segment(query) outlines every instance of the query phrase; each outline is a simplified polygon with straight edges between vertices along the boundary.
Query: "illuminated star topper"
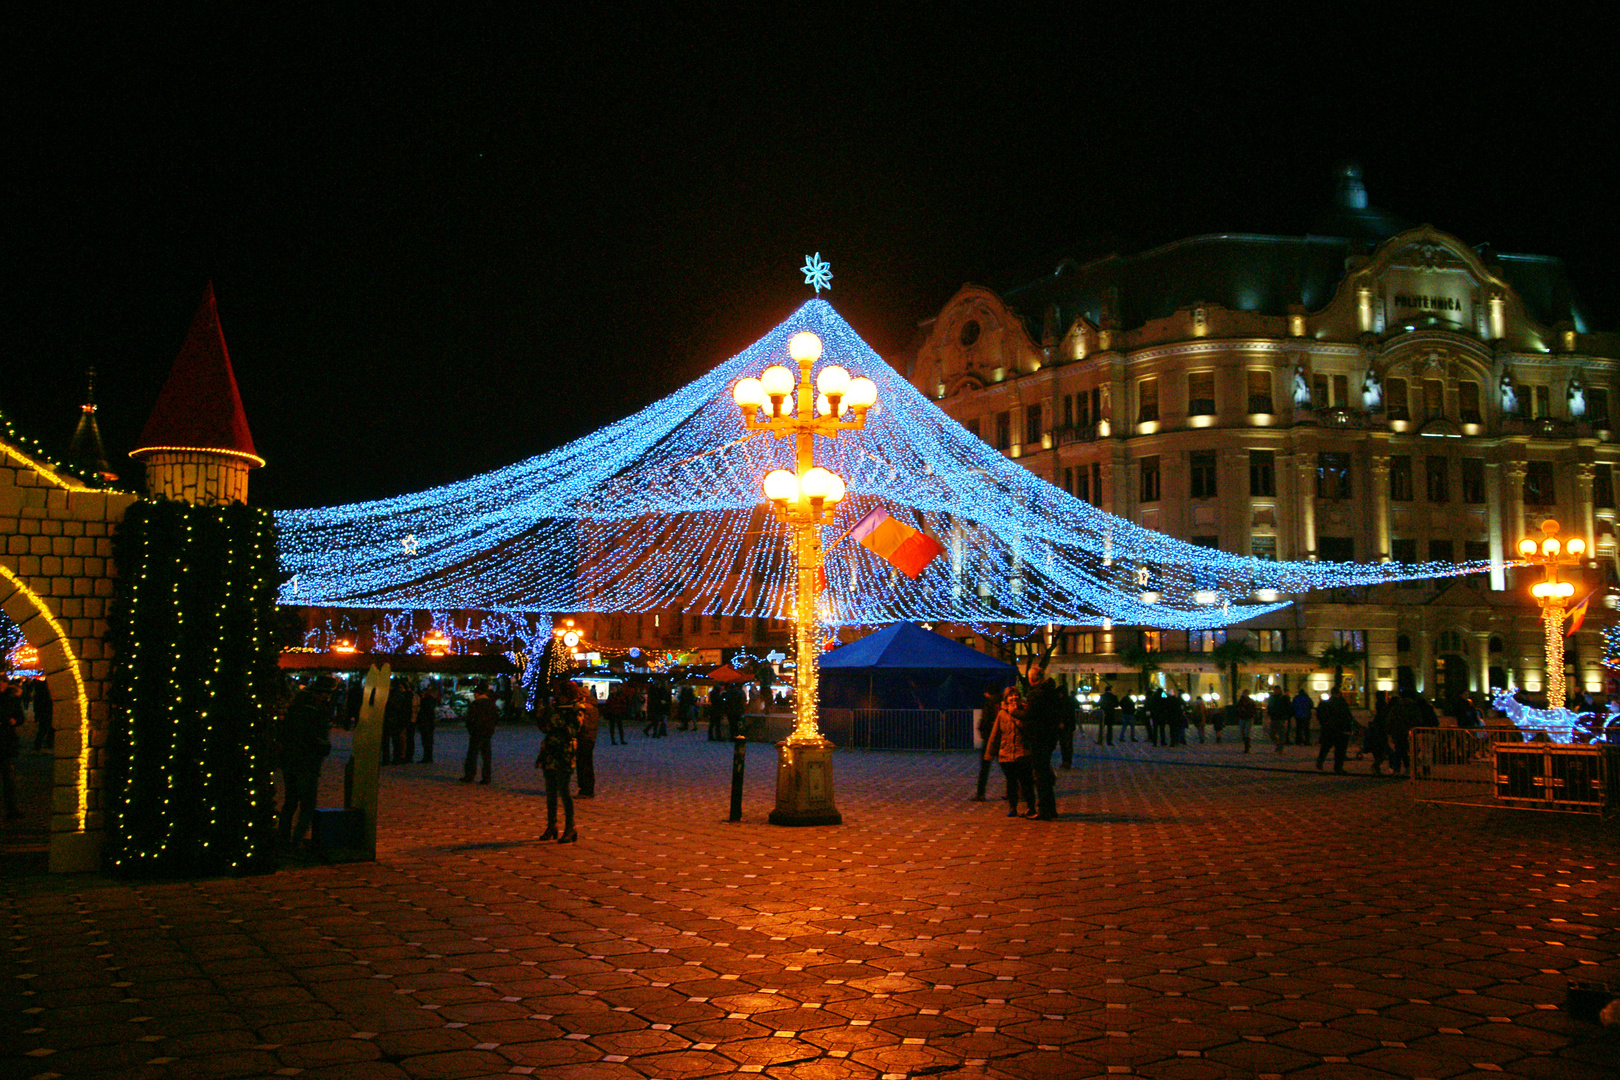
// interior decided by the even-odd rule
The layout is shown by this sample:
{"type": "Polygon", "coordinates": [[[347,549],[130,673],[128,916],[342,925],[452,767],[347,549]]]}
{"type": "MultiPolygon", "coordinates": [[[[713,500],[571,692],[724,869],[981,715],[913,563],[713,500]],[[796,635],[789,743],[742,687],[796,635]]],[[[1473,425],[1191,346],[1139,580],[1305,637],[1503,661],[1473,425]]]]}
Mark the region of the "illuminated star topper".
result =
{"type": "Polygon", "coordinates": [[[832,275],[830,264],[823,261],[818,253],[807,258],[806,263],[800,269],[805,275],[805,283],[813,286],[817,294],[824,288],[830,291],[832,275]]]}

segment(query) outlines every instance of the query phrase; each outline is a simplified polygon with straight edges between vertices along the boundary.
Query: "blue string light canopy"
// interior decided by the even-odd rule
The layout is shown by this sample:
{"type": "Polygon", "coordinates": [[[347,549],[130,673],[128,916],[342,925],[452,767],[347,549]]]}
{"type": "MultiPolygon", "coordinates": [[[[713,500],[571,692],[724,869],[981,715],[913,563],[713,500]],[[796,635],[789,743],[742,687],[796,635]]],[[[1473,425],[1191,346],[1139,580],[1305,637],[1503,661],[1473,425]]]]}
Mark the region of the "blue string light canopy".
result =
{"type": "Polygon", "coordinates": [[[863,432],[840,440],[817,438],[814,457],[845,480],[848,491],[825,531],[827,584],[819,616],[828,625],[872,625],[907,620],[987,624],[1133,625],[1187,629],[1216,628],[1282,607],[1289,593],[1483,571],[1490,563],[1372,564],[1262,561],[1181,542],[1104,512],[1035,476],[967,431],[880,359],[827,302],[810,300],[754,345],[667,398],[559,449],[483,475],[420,493],[364,503],[278,512],[286,605],[552,612],[637,612],[681,607],[693,614],[788,618],[793,610],[793,549],[787,530],[768,513],[761,482],[772,469],[794,468],[790,442],[746,430],[730,390],[737,380],[787,360],[789,337],[808,329],[824,341],[820,365],[837,364],[874,380],[880,393],[863,432]],[[912,581],[853,541],[838,541],[875,506],[938,538],[946,551],[912,581]]]}

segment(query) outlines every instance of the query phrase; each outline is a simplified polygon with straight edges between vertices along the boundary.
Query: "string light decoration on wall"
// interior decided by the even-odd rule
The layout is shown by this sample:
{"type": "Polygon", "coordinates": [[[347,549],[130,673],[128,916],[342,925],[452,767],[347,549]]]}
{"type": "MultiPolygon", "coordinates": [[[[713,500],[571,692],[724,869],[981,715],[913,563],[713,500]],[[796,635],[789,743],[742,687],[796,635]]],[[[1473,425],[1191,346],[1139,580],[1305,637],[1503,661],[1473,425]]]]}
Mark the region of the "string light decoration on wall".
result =
{"type": "Polygon", "coordinates": [[[275,794],[271,702],[278,677],[274,606],[276,543],[270,513],[238,504],[222,507],[144,500],[131,506],[113,541],[120,574],[109,613],[109,640],[113,650],[107,758],[105,863],[114,873],[181,875],[249,872],[274,866],[275,794]]]}
{"type": "Polygon", "coordinates": [[[789,532],[762,506],[761,483],[773,469],[794,469],[792,445],[747,430],[729,392],[736,380],[788,359],[788,339],[810,329],[825,342],[820,365],[836,364],[877,384],[879,401],[860,440],[816,439],[815,458],[847,482],[827,536],[834,541],[876,506],[939,539],[946,553],[912,581],[855,543],[829,544],[820,618],[828,625],[876,625],[898,620],[1075,625],[1122,624],[1185,629],[1215,628],[1283,606],[1289,593],[1485,571],[1490,563],[1373,564],[1263,561],[1191,545],[1110,515],[1046,482],[971,434],[883,362],[826,301],[812,300],[749,348],[684,388],[628,418],[549,453],[458,483],[392,499],[278,513],[283,571],[297,576],[297,596],[285,586],[281,602],[325,606],[599,612],[653,611],[681,604],[696,614],[788,618],[793,608],[793,553],[789,532]]]}

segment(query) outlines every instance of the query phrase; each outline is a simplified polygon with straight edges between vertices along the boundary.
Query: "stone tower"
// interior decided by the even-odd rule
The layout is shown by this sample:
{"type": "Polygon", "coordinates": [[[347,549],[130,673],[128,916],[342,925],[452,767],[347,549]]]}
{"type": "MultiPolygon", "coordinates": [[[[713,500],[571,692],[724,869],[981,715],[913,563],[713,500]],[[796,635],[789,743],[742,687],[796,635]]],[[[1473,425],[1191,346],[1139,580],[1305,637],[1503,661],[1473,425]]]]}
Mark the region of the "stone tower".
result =
{"type": "Polygon", "coordinates": [[[211,281],[164,387],[131,456],[145,462],[148,496],[180,500],[199,505],[220,505],[247,500],[249,470],[262,466],[265,461],[256,454],[220,325],[211,281]]]}

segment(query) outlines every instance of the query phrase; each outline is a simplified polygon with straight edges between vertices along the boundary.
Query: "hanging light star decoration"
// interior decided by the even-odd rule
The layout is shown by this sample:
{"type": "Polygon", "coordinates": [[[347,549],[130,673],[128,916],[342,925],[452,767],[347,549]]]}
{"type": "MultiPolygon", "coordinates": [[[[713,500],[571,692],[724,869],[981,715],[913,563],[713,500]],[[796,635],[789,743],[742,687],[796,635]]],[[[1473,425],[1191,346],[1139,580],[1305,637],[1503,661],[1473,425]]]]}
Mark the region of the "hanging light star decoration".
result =
{"type": "Polygon", "coordinates": [[[300,605],[533,612],[653,612],[681,605],[687,613],[785,619],[794,608],[793,544],[762,496],[762,481],[772,470],[796,468],[788,442],[749,431],[730,391],[739,380],[787,360],[789,338],[808,329],[825,343],[819,367],[834,365],[873,381],[879,393],[860,440],[817,440],[816,460],[845,479],[847,494],[832,513],[828,536],[841,537],[876,508],[937,539],[943,550],[913,581],[857,543],[829,545],[819,616],[824,625],[875,625],[904,620],[982,625],[1128,625],[1209,630],[1276,609],[1307,590],[1481,572],[1489,562],[1398,564],[1263,561],[1192,545],[1113,516],[1041,479],[966,430],[883,361],[824,300],[811,300],[755,344],[681,390],[627,418],[549,453],[459,483],[382,501],[277,513],[284,572],[298,575],[300,605]],[[405,534],[419,539],[416,556],[401,547],[405,534]]]}
{"type": "Polygon", "coordinates": [[[417,554],[418,548],[418,542],[415,534],[408,534],[401,540],[402,546],[407,554],[412,555],[417,554]]]}
{"type": "Polygon", "coordinates": [[[804,266],[800,268],[805,276],[805,283],[813,286],[817,295],[823,289],[830,290],[833,275],[829,264],[823,261],[818,253],[807,258],[804,266]]]}

